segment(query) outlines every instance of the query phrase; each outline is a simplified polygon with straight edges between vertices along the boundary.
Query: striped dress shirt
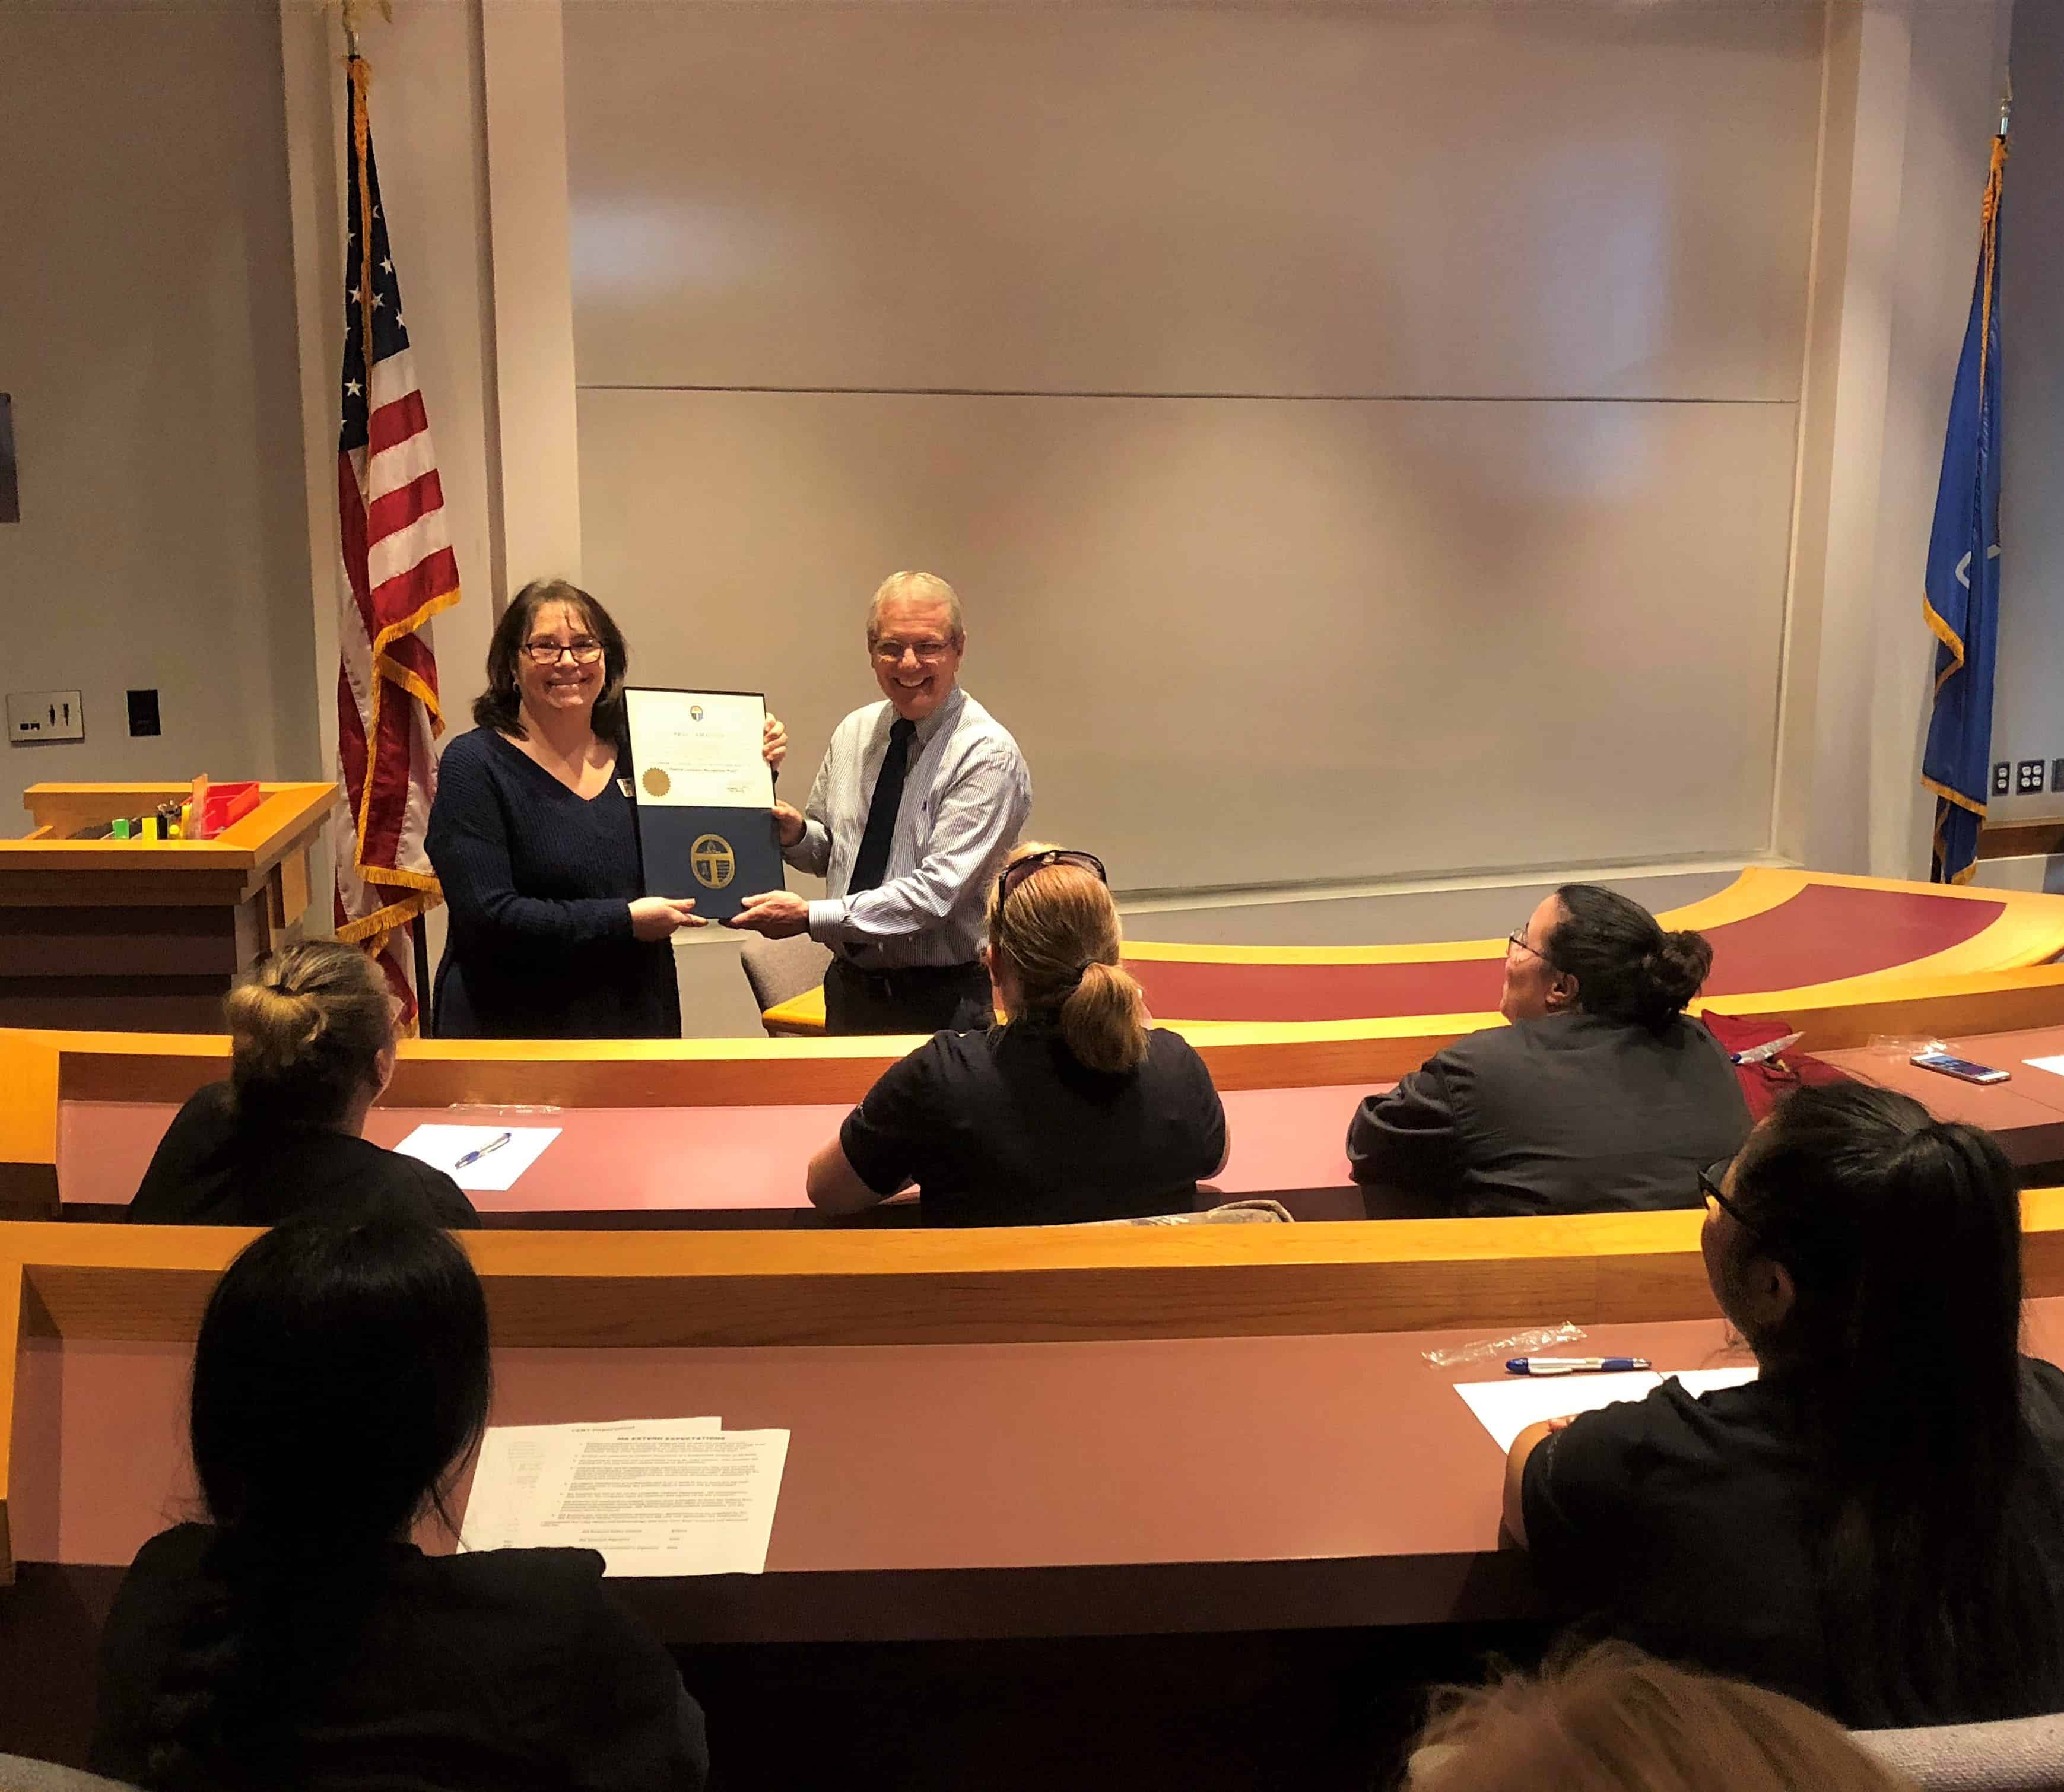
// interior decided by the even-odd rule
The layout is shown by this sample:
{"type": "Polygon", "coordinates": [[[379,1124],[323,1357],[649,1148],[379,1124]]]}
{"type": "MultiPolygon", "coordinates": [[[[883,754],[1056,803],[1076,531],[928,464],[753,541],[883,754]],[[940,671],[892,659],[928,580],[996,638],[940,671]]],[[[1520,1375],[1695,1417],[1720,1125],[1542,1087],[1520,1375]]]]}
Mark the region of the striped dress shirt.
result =
{"type": "Polygon", "coordinates": [[[836,728],[805,806],[805,833],[784,856],[789,864],[826,880],[827,896],[809,904],[808,933],[860,968],[877,971],[964,964],[974,959],[983,934],[987,889],[1008,858],[1030,811],[1030,773],[1012,735],[957,686],[932,715],[917,723],[883,882],[873,890],[848,893],[895,714],[885,699],[853,711],[836,728]]]}

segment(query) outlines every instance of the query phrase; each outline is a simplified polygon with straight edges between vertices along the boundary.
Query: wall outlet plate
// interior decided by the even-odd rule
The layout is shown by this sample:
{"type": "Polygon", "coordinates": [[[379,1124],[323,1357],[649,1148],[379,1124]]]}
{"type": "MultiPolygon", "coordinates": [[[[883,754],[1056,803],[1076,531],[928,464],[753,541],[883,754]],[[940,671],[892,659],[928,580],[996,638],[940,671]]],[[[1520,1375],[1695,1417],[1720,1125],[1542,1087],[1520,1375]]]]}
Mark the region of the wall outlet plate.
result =
{"type": "Polygon", "coordinates": [[[1995,795],[2005,795],[2010,793],[2012,787],[2012,767],[2009,762],[1996,762],[1992,767],[1991,793],[1995,795]]]}
{"type": "Polygon", "coordinates": [[[84,739],[83,711],[81,692],[69,691],[9,693],[6,699],[8,738],[11,744],[81,741],[84,739]]]}
{"type": "Polygon", "coordinates": [[[2040,759],[2023,760],[2017,763],[2015,790],[2017,794],[2041,793],[2045,787],[2045,762],[2040,759]]]}

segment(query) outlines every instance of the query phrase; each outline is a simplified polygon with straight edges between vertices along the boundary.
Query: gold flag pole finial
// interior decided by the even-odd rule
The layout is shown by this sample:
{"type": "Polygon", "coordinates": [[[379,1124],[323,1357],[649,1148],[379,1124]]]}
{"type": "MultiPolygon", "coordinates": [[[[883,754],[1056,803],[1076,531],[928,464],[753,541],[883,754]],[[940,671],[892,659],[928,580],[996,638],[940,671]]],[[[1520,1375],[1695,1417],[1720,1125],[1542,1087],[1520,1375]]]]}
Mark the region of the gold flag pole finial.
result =
{"type": "MultiPolygon", "coordinates": [[[[361,11],[366,0],[341,0],[342,23],[346,40],[348,56],[357,60],[360,54],[358,34],[361,11]]],[[[383,21],[393,23],[393,0],[374,0],[383,21]]]]}

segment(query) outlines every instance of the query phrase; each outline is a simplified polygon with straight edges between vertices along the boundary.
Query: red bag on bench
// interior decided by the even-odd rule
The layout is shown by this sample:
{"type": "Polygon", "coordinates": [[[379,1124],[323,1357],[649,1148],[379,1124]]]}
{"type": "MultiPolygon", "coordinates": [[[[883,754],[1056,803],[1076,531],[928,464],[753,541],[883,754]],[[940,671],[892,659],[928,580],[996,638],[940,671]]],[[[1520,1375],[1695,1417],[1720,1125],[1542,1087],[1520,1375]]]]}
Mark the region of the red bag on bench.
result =
{"type": "MultiPolygon", "coordinates": [[[[1793,1088],[1854,1081],[1846,1072],[1811,1054],[1788,1051],[1774,1058],[1734,1066],[1752,1119],[1759,1122],[1770,1113],[1781,1097],[1793,1088]]],[[[1702,1017],[1704,1025],[1731,1057],[1782,1037],[1794,1030],[1784,1022],[1729,1017],[1708,1012],[1702,1017]]]]}

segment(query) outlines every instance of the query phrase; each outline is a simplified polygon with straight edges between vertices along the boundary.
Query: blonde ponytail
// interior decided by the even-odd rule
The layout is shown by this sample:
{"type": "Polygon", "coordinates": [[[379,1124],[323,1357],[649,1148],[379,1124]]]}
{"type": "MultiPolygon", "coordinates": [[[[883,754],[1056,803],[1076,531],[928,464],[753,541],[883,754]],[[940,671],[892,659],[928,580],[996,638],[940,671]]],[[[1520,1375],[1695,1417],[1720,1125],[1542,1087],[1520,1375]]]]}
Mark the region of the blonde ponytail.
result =
{"type": "Polygon", "coordinates": [[[364,952],[350,945],[324,940],[290,946],[260,964],[225,997],[224,1017],[232,1041],[232,1078],[240,1104],[276,1123],[332,1126],[344,1116],[364,1088],[378,1081],[377,1058],[393,1044],[392,1009],[383,977],[364,952]]]}
{"type": "MultiPolygon", "coordinates": [[[[1006,902],[1001,879],[991,892],[988,912],[990,953],[1015,976],[1026,1012],[1054,1014],[1069,1051],[1087,1068],[1112,1073],[1135,1072],[1148,1056],[1148,1017],[1141,987],[1120,967],[1121,938],[1116,908],[1102,879],[1086,867],[1064,860],[1042,866],[1013,886],[1006,902]]],[[[1052,849],[1027,842],[1012,855],[1012,863],[1052,849]]]]}
{"type": "Polygon", "coordinates": [[[1114,1073],[1135,1071],[1147,1058],[1148,1043],[1144,995],[1136,981],[1116,964],[1098,960],[1084,966],[1078,986],[1061,1004],[1060,1021],[1063,1039],[1076,1058],[1089,1069],[1114,1073]]]}

